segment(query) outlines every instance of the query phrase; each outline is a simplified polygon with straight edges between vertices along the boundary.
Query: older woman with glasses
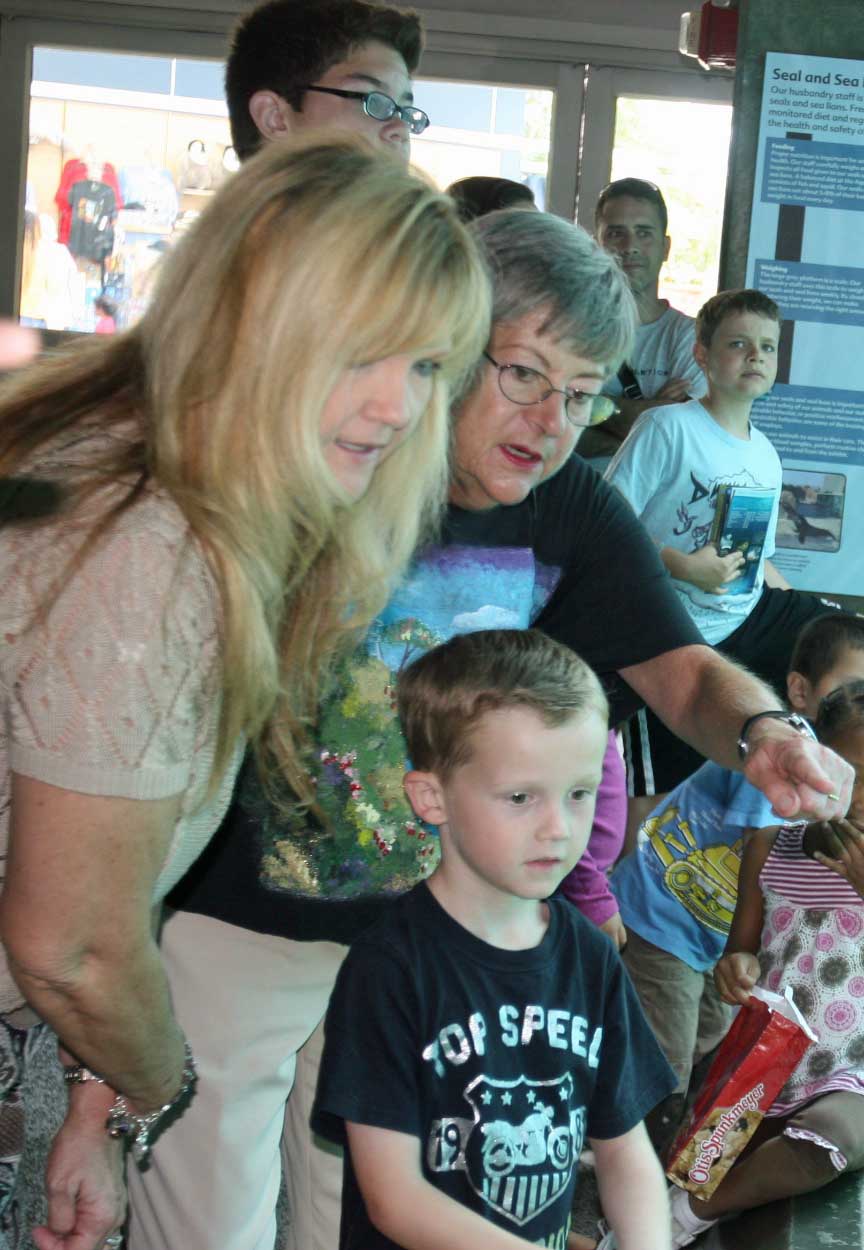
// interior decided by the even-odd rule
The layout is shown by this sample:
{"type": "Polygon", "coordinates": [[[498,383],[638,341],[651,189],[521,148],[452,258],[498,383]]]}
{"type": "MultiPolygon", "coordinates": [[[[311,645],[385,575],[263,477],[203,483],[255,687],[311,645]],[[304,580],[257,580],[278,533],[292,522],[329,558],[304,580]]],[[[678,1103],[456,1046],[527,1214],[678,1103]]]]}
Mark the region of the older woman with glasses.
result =
{"type": "MultiPolygon", "coordinates": [[[[158,1145],[133,1210],[131,1250],[174,1244],[160,1229],[159,1208],[167,1190],[183,1191],[185,1242],[199,1249],[270,1250],[281,1136],[292,1223],[284,1244],[294,1250],[330,1250],[338,1244],[340,1163],[313,1141],[308,1125],[321,1039],[319,1024],[346,945],[374,920],[390,898],[422,880],[437,862],[437,840],[418,825],[401,792],[406,753],[394,710],[394,675],[410,657],[454,634],[493,627],[539,627],[569,645],[605,677],[617,719],[634,700],[617,674],[703,751],[731,767],[739,763],[735,742],[745,717],[777,707],[776,695],[706,647],[679,603],[652,543],[625,501],[572,452],[578,433],[601,412],[600,387],[627,352],[637,322],[633,297],[618,264],[578,228],[551,215],[511,210],[482,217],[473,227],[494,278],[492,336],[455,411],[449,512],[438,544],[421,551],[361,648],[344,666],[317,722],[316,810],[287,816],[264,796],[253,769],[246,767],[214,852],[173,898],[178,910],[166,923],[163,942],[175,1006],[199,1061],[199,1091],[187,1114],[158,1145]],[[269,1212],[268,1239],[255,1240],[252,1231],[269,1212]],[[235,1011],[241,984],[245,1010],[235,1011]],[[197,1156],[193,1183],[187,1162],[197,1156]]],[[[848,804],[852,774],[842,761],[777,718],[762,718],[749,733],[747,772],[783,815],[836,813],[848,804]]],[[[640,1212],[622,1212],[623,1226],[640,1212]]]]}

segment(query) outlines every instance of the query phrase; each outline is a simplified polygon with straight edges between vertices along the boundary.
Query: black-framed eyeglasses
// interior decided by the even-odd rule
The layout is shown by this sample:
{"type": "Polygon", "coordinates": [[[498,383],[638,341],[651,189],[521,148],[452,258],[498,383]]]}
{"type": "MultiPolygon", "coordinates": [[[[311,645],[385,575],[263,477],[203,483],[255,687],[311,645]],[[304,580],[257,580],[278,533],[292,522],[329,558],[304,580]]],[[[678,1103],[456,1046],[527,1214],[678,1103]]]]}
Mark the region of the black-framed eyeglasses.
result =
{"type": "Polygon", "coordinates": [[[554,387],[547,376],[532,368],[515,364],[500,364],[485,350],[483,356],[498,370],[498,385],[503,395],[516,404],[529,406],[541,403],[553,393],[565,396],[564,409],[568,421],[574,426],[585,427],[596,425],[608,419],[616,410],[615,401],[609,396],[591,393],[571,388],[563,389],[554,387]]]}
{"type": "Polygon", "coordinates": [[[408,127],[411,134],[418,135],[422,134],[430,124],[430,119],[424,111],[411,105],[400,105],[388,95],[379,91],[362,92],[312,85],[306,85],[303,90],[329,94],[342,98],[362,100],[364,112],[373,119],[381,122],[386,121],[397,115],[408,127]]]}

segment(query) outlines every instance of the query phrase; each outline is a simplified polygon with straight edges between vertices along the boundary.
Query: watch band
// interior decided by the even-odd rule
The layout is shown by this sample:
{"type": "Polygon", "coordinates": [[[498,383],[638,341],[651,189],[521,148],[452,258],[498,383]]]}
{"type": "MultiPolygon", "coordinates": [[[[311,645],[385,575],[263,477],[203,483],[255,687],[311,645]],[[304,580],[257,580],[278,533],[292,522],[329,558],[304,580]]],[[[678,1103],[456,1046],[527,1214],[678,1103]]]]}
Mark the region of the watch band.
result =
{"type": "Polygon", "coordinates": [[[816,735],[809,721],[799,713],[780,710],[761,711],[748,718],[742,725],[737,742],[738,757],[743,760],[747,759],[749,754],[749,747],[747,737],[752,726],[761,719],[767,718],[780,721],[787,724],[801,735],[815,741],[816,735]]]}
{"type": "Polygon", "coordinates": [[[64,1076],[64,1081],[68,1084],[74,1084],[90,1082],[102,1084],[106,1083],[104,1079],[83,1065],[74,1065],[64,1066],[63,1072],[64,1076]]]}

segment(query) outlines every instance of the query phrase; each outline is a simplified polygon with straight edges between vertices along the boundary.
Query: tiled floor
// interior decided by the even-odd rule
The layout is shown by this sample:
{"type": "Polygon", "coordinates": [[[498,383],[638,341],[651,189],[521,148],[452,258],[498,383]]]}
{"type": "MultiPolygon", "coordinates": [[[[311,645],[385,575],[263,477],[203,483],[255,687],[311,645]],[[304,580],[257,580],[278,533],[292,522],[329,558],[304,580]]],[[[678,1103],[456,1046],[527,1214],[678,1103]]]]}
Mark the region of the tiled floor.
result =
{"type": "Polygon", "coordinates": [[[824,1189],[794,1200],[769,1204],[717,1226],[693,1244],[694,1250],[861,1250],[864,1245],[864,1173],[840,1178],[824,1189]]]}
{"type": "MultiPolygon", "coordinates": [[[[840,1178],[825,1189],[792,1201],[773,1203],[716,1226],[693,1243],[693,1250],[864,1250],[864,1173],[840,1178]]],[[[573,1217],[574,1231],[588,1235],[594,1234],[599,1209],[593,1172],[586,1166],[580,1172],[573,1217]]]]}

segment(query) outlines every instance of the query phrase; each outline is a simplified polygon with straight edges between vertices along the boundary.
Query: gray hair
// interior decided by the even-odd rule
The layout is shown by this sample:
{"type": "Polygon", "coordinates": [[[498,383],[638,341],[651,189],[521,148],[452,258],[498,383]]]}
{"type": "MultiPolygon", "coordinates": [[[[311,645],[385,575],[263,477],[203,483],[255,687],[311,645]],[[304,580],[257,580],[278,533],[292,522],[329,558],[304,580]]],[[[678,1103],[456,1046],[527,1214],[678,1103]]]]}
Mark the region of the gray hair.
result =
{"type": "Polygon", "coordinates": [[[636,306],[627,280],[614,257],[602,249],[582,228],[546,212],[530,213],[513,209],[490,213],[470,225],[489,267],[493,290],[493,323],[514,322],[543,308],[549,312],[540,332],[550,334],[587,358],[607,366],[614,373],[631,348],[638,321],[636,306]]]}

